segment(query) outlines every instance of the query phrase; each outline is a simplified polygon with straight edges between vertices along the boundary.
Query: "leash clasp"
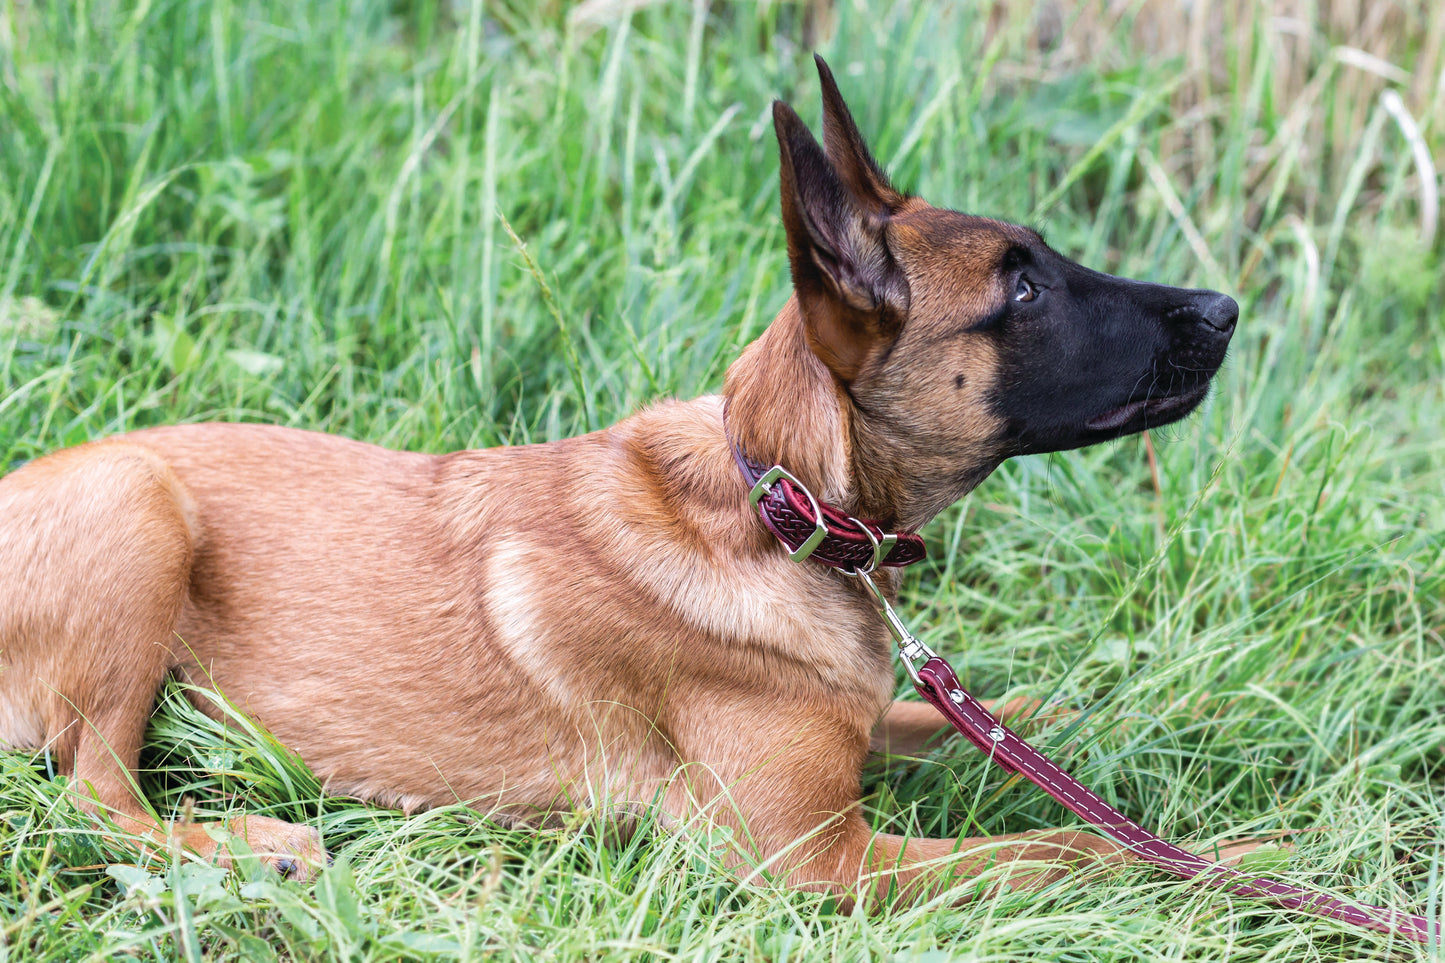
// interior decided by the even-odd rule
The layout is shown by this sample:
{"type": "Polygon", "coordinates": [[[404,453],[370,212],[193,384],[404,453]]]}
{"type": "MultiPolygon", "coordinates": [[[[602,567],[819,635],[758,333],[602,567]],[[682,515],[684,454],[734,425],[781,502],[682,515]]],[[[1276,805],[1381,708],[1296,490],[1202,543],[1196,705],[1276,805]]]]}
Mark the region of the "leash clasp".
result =
{"type": "Polygon", "coordinates": [[[774,465],[758,479],[749,492],[750,505],[756,507],[763,497],[771,492],[773,483],[781,479],[786,479],[807,498],[815,520],[815,529],[797,549],[789,552],[790,559],[796,562],[802,562],[808,558],[829,534],[820,505],[809,489],[794,476],[780,465],[774,465]]]}
{"type": "Polygon", "coordinates": [[[849,574],[859,579],[870,591],[899,649],[900,657],[909,676],[916,686],[923,685],[918,670],[930,660],[937,657],[937,653],[910,632],[872,578],[869,571],[860,570],[849,574]]]}

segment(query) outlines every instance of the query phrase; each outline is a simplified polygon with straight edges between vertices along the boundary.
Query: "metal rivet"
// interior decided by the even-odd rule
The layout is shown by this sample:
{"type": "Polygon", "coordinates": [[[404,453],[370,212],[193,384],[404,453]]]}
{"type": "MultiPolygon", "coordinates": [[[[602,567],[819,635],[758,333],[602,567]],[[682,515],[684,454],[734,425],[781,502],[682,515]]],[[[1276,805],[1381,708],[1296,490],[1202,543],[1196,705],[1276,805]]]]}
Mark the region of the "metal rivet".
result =
{"type": "Polygon", "coordinates": [[[951,701],[958,705],[962,705],[965,700],[965,693],[960,689],[952,689],[949,693],[949,697],[951,701]]]}
{"type": "Polygon", "coordinates": [[[1006,733],[1002,728],[995,726],[988,733],[990,739],[995,742],[1001,742],[1005,739],[1006,733]]]}

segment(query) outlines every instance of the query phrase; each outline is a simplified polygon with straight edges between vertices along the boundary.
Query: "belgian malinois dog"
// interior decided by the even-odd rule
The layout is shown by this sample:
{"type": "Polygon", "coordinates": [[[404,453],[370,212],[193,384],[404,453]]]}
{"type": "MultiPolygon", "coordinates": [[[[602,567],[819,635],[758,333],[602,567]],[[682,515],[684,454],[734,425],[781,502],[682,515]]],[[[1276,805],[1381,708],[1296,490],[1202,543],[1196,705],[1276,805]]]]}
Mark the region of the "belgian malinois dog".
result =
{"type": "MultiPolygon", "coordinates": [[[[885,624],[859,581],[826,566],[794,562],[760,520],[732,452],[785,468],[821,501],[892,531],[914,532],[1014,455],[1071,449],[1177,421],[1198,406],[1224,357],[1238,314],[1231,297],[1110,277],[1065,259],[1028,228],[938,208],[894,188],[871,155],[822,60],[823,146],[787,104],[773,104],[781,164],[781,203],[795,292],[771,325],[728,370],[722,394],[657,404],[605,430],[559,442],[434,456],[393,451],[334,436],[260,425],[204,424],[148,429],[52,453],[0,481],[0,745],[49,750],[80,802],[143,840],[175,839],[201,858],[230,858],[202,824],[160,825],[138,793],[135,769],[158,689],[169,675],[218,692],[299,754],[331,791],[412,810],[461,800],[498,819],[521,824],[580,807],[655,808],[681,830],[701,820],[734,828],[733,865],[848,898],[929,892],[985,872],[1025,885],[1055,879],[1081,860],[1118,863],[1129,855],[1107,840],[1073,830],[970,839],[906,839],[874,831],[860,812],[860,770],[870,749],[913,752],[944,726],[931,706],[891,700],[896,683],[885,624]]],[[[304,877],[325,861],[323,843],[313,828],[250,815],[224,826],[281,871],[304,877]]],[[[878,569],[881,591],[896,593],[897,571],[878,569]]]]}

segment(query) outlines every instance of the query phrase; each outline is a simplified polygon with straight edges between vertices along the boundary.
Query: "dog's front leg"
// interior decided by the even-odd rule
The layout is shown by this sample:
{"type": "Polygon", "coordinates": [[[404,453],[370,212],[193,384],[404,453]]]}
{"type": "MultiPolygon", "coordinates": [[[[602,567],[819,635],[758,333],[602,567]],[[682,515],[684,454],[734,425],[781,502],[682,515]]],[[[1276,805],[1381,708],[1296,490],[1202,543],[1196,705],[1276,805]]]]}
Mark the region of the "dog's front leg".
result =
{"type": "MultiPolygon", "coordinates": [[[[953,732],[941,714],[927,702],[898,700],[892,703],[883,717],[874,727],[870,740],[870,750],[876,753],[898,756],[916,755],[929,746],[936,745],[953,732]]],[[[1016,697],[1008,700],[983,700],[984,707],[1000,721],[1011,724],[1036,717],[1045,704],[1040,700],[1029,697],[1016,697]]]]}
{"type": "Polygon", "coordinates": [[[728,861],[744,878],[775,877],[802,888],[833,893],[848,903],[860,898],[874,905],[892,899],[914,900],[957,886],[962,900],[1002,885],[1030,887],[1043,886],[1075,870],[1100,867],[1133,858],[1118,845],[1089,833],[1053,831],[961,840],[917,838],[874,832],[859,811],[861,768],[868,748],[868,723],[841,718],[834,705],[797,706],[779,714],[778,708],[732,704],[719,700],[694,700],[683,723],[676,727],[677,749],[687,762],[677,771],[666,795],[666,807],[684,828],[708,824],[730,828],[735,842],[728,861]],[[974,887],[958,886],[970,880],[978,881],[974,887]]]}

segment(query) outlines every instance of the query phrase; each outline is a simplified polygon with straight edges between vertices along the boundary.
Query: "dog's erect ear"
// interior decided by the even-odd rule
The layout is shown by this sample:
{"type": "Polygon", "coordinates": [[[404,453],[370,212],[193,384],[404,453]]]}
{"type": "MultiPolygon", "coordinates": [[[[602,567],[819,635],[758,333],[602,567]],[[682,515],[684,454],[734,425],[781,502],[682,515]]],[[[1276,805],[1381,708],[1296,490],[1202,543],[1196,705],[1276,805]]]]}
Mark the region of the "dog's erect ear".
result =
{"type": "Polygon", "coordinates": [[[774,101],[774,123],[780,147],[781,203],[794,284],[812,349],[844,383],[852,380],[872,353],[895,336],[907,314],[909,299],[907,280],[890,252],[886,240],[889,212],[878,210],[872,198],[860,198],[849,188],[799,116],[782,101],[774,101]]]}
{"type": "Polygon", "coordinates": [[[907,198],[893,188],[886,174],[873,158],[857,127],[826,62],[815,53],[815,59],[821,84],[824,115],[823,140],[826,154],[844,184],[856,198],[884,215],[894,213],[907,198]]]}

